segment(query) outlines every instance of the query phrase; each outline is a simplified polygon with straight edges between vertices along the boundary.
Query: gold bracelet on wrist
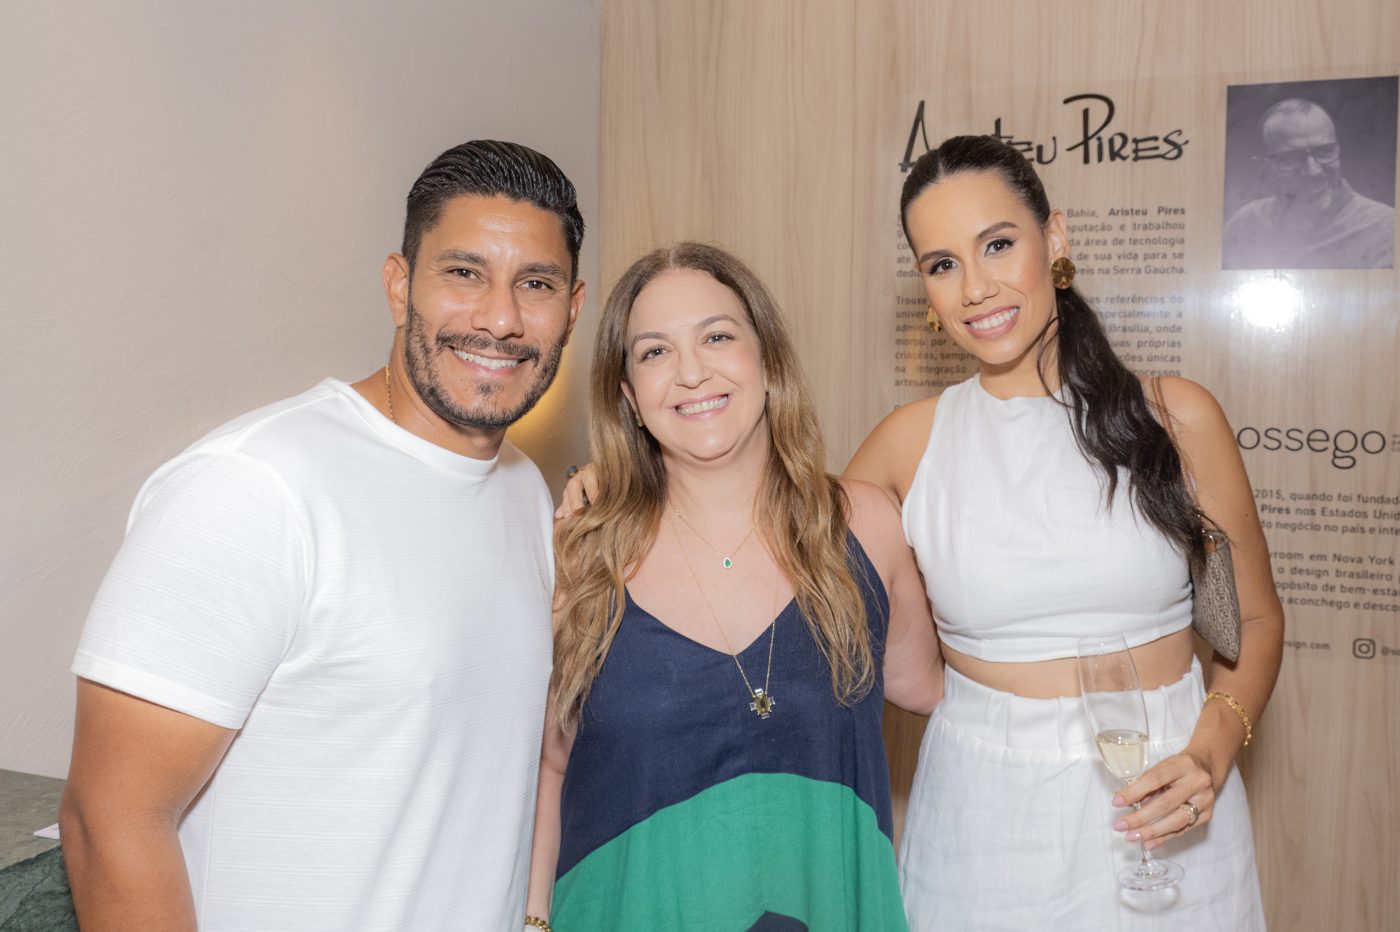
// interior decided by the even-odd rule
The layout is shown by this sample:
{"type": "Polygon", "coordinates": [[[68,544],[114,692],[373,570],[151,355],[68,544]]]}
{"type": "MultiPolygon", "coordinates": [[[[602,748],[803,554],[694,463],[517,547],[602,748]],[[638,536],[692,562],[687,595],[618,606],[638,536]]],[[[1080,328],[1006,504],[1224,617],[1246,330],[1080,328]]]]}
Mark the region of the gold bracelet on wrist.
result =
{"type": "Polygon", "coordinates": [[[1219,691],[1212,691],[1207,696],[1205,701],[1217,699],[1223,702],[1237,714],[1243,723],[1245,731],[1245,739],[1242,746],[1247,748],[1252,738],[1252,726],[1251,721],[1247,713],[1235,698],[1229,694],[1219,691]]]}
{"type": "Polygon", "coordinates": [[[546,920],[532,915],[527,914],[524,918],[524,925],[544,930],[544,932],[553,932],[552,928],[546,920]]]}

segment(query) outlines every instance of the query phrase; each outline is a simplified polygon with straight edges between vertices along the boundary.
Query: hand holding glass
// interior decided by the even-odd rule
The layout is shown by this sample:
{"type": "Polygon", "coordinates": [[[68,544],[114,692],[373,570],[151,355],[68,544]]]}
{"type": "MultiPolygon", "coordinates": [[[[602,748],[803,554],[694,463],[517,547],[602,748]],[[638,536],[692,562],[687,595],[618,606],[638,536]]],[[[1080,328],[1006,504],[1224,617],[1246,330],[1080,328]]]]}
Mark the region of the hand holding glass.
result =
{"type": "MultiPolygon", "coordinates": [[[[1148,724],[1146,709],[1136,670],[1124,639],[1120,636],[1087,637],[1078,641],[1078,660],[1082,701],[1093,730],[1100,755],[1108,771],[1127,786],[1147,770],[1148,724]]],[[[1184,870],[1174,862],[1152,859],[1140,842],[1141,862],[1118,872],[1118,883],[1125,888],[1138,891],[1159,890],[1176,885],[1184,877],[1184,870]]]]}

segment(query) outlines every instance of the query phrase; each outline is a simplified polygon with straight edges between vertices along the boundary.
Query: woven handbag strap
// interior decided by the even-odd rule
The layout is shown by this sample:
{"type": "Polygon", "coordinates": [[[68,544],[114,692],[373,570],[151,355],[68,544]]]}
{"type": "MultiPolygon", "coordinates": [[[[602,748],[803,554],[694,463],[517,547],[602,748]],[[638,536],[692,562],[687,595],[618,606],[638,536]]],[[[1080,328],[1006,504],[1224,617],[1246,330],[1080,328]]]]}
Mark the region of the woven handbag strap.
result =
{"type": "Polygon", "coordinates": [[[1161,376],[1152,376],[1151,383],[1155,405],[1158,411],[1159,419],[1166,431],[1173,445],[1179,449],[1179,445],[1172,426],[1169,412],[1165,403],[1161,387],[1161,376]]]}
{"type": "MultiPolygon", "coordinates": [[[[1178,454],[1184,482],[1195,506],[1197,516],[1200,520],[1204,531],[1209,532],[1214,531],[1218,532],[1218,528],[1200,509],[1198,498],[1196,494],[1194,478],[1189,473],[1185,459],[1171,424],[1171,418],[1162,394],[1160,376],[1153,376],[1151,382],[1155,405],[1159,413],[1159,418],[1178,454]]],[[[1207,550],[1213,549],[1214,543],[1208,543],[1207,550]]]]}
{"type": "Polygon", "coordinates": [[[1150,379],[1155,404],[1160,422],[1166,431],[1172,444],[1176,448],[1181,465],[1183,479],[1195,498],[1195,486],[1194,479],[1190,474],[1178,440],[1172,426],[1172,419],[1163,396],[1160,376],[1154,376],[1150,379]]]}

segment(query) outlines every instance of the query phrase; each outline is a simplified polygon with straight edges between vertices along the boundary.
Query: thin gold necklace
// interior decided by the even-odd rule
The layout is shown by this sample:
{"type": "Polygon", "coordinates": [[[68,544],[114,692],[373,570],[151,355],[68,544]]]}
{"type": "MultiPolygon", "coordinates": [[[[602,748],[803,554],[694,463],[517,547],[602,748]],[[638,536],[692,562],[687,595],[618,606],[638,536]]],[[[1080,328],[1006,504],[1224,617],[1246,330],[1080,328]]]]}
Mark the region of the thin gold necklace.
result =
{"type": "MultiPolygon", "coordinates": [[[[770,626],[770,632],[766,672],[762,689],[755,689],[750,682],[737,654],[733,650],[725,632],[692,565],[683,543],[677,532],[677,541],[686,565],[727,651],[733,660],[751,699],[749,709],[761,719],[769,719],[775,706],[775,702],[769,691],[770,687],[777,618],[776,614],[770,626]]],[[[678,512],[673,509],[675,516],[680,517],[678,512]]]]}
{"type": "Polygon", "coordinates": [[[394,413],[392,401],[392,392],[390,380],[390,368],[388,364],[384,368],[388,414],[392,423],[398,424],[394,413]]]}
{"type": "Polygon", "coordinates": [[[737,554],[752,535],[756,527],[756,521],[735,547],[727,554],[721,552],[716,548],[687,521],[675,505],[671,503],[671,512],[677,518],[721,560],[721,564],[726,570],[733,567],[733,555],[737,554]]]}

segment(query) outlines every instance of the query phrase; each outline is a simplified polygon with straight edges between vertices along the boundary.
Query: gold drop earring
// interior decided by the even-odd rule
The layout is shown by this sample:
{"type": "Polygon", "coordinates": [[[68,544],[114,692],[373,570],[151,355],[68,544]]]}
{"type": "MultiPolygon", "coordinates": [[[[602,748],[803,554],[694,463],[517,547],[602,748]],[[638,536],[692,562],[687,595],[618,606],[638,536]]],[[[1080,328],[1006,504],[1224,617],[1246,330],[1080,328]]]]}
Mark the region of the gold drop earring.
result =
{"type": "Polygon", "coordinates": [[[931,330],[936,333],[942,331],[943,327],[941,321],[938,317],[931,303],[930,303],[927,310],[926,321],[931,330]]]}

